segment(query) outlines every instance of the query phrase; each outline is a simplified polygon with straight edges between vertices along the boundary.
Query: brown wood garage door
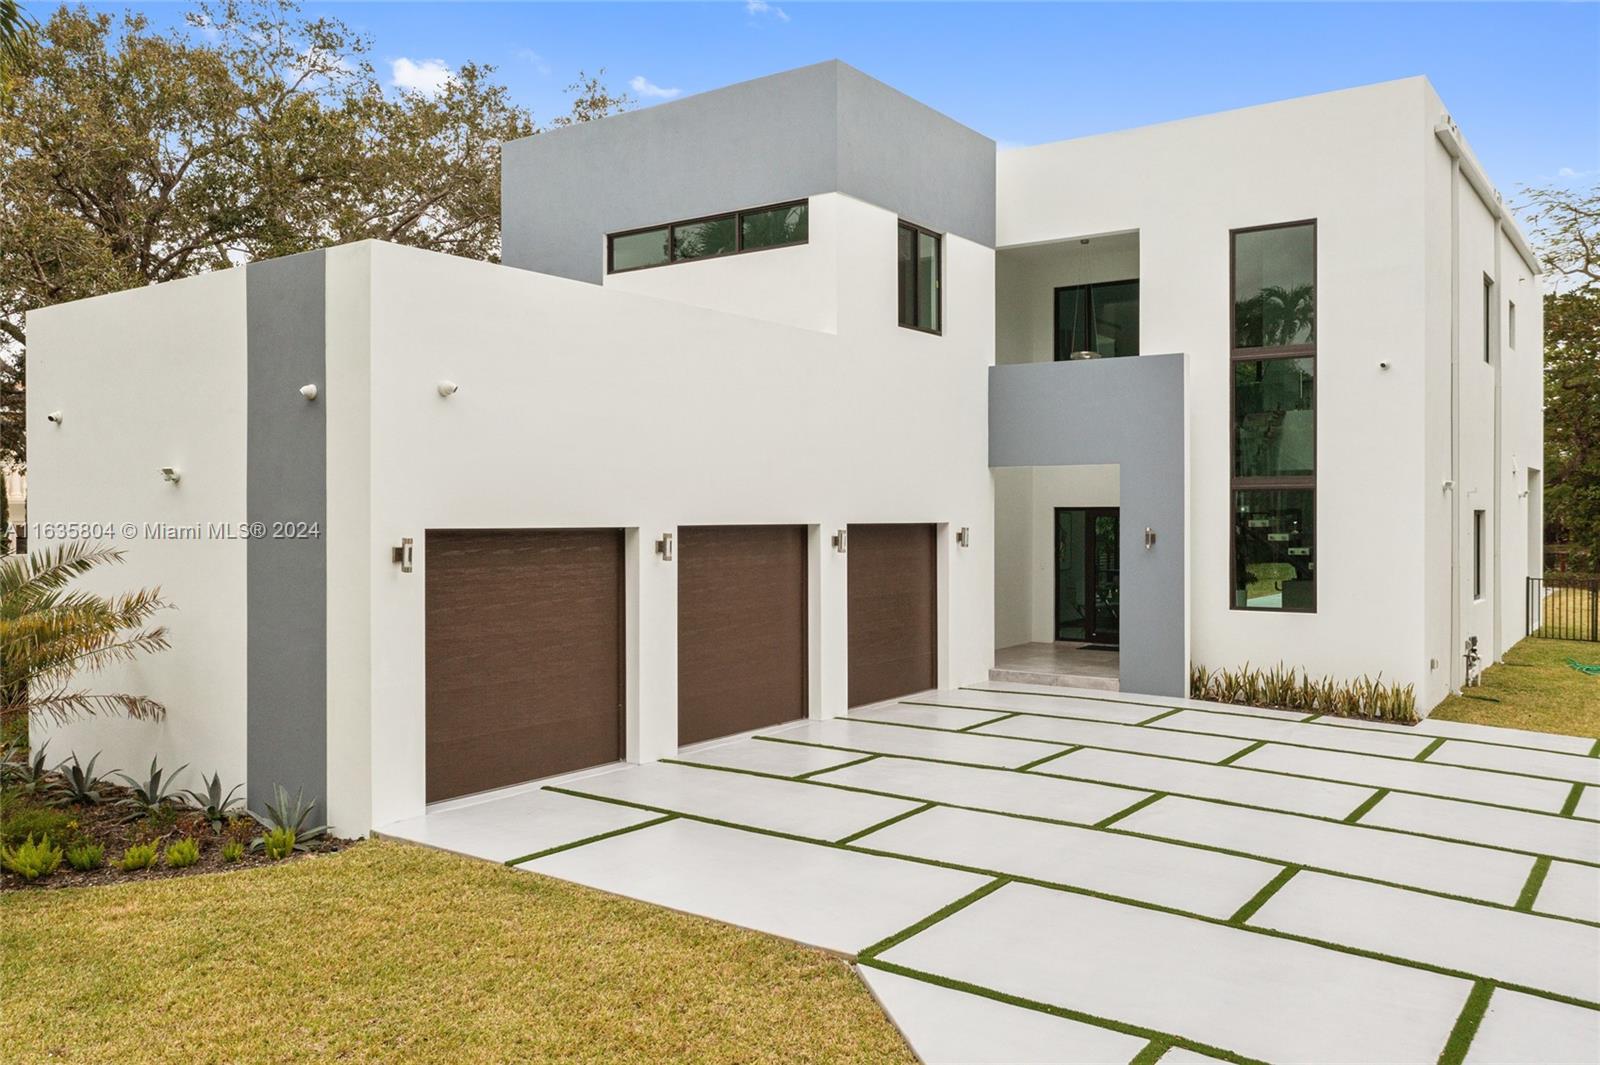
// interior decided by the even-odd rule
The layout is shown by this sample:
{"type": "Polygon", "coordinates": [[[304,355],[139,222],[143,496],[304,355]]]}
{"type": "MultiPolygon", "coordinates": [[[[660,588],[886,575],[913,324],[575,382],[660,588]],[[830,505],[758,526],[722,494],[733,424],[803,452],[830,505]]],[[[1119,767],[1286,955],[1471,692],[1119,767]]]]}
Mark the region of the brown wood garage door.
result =
{"type": "Polygon", "coordinates": [[[678,672],[679,744],[688,744],[804,717],[807,712],[807,533],[804,526],[702,526],[680,528],[678,558],[678,672]]]}
{"type": "Polygon", "coordinates": [[[512,530],[508,531],[428,531],[426,539],[426,797],[430,802],[614,761],[623,756],[622,539],[621,530],[512,530]]]}
{"type": "Polygon", "coordinates": [[[932,524],[849,525],[848,530],[848,703],[854,707],[937,687],[936,531],[932,524]]]}

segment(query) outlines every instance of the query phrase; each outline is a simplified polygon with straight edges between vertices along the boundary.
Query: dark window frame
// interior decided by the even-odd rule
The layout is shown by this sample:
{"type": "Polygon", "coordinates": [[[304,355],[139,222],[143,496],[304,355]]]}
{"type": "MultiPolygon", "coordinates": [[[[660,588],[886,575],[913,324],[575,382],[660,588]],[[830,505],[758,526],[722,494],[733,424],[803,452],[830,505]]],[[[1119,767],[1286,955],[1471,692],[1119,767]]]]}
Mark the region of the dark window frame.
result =
{"type": "Polygon", "coordinates": [[[1485,272],[1483,276],[1483,360],[1486,365],[1494,365],[1494,315],[1497,287],[1493,278],[1485,272]]]}
{"type": "Polygon", "coordinates": [[[610,275],[660,268],[687,262],[702,262],[750,253],[805,245],[809,243],[809,197],[653,224],[606,234],[606,274],[610,275]],[[748,248],[744,246],[744,216],[800,206],[805,206],[807,217],[807,232],[805,237],[779,244],[764,244],[748,248]],[[723,220],[730,220],[733,225],[735,245],[733,250],[713,255],[679,259],[677,253],[676,228],[723,220]],[[617,238],[663,230],[667,231],[668,261],[629,267],[617,268],[614,264],[614,249],[617,238]]]}
{"type": "Polygon", "coordinates": [[[1486,547],[1486,510],[1476,508],[1473,512],[1473,600],[1476,602],[1484,599],[1486,547]]]}
{"type": "Polygon", "coordinates": [[[1061,338],[1061,293],[1068,290],[1083,289],[1089,290],[1090,294],[1088,305],[1093,315],[1093,289],[1104,286],[1133,284],[1138,286],[1141,280],[1137,277],[1132,278],[1056,286],[1053,291],[1053,343],[1054,361],[1068,361],[1071,353],[1062,351],[1061,338]]]}
{"type": "MultiPolygon", "coordinates": [[[[932,237],[935,241],[938,274],[934,288],[936,295],[936,327],[930,328],[915,324],[920,316],[920,270],[912,284],[911,323],[899,319],[898,324],[902,327],[929,335],[941,336],[945,320],[945,310],[943,298],[945,260],[943,242],[944,234],[902,218],[897,220],[896,240],[897,316],[898,321],[900,302],[898,264],[898,243],[900,230],[905,230],[932,237]]],[[[914,268],[921,260],[915,253],[913,258],[914,268]]],[[[914,253],[917,245],[915,239],[913,245],[914,253]]]]}
{"type": "Polygon", "coordinates": [[[1229,268],[1227,302],[1227,326],[1230,357],[1228,367],[1229,417],[1229,475],[1227,508],[1230,582],[1228,592],[1230,609],[1251,612],[1316,614],[1318,607],[1319,581],[1313,580],[1309,605],[1293,607],[1253,606],[1237,603],[1239,588],[1236,493],[1257,490],[1309,490],[1312,494],[1312,561],[1315,568],[1317,556],[1317,530],[1321,528],[1316,472],[1320,465],[1319,417],[1321,390],[1318,386],[1312,408],[1313,430],[1312,475],[1239,477],[1237,473],[1237,416],[1234,374],[1237,363],[1299,358],[1311,359],[1314,381],[1317,375],[1318,322],[1321,313],[1319,281],[1318,220],[1313,217],[1278,223],[1234,228],[1229,231],[1229,268]],[[1311,277],[1313,308],[1313,338],[1310,343],[1271,347],[1237,347],[1236,309],[1237,275],[1237,239],[1241,234],[1291,228],[1311,226],[1311,277]]]}

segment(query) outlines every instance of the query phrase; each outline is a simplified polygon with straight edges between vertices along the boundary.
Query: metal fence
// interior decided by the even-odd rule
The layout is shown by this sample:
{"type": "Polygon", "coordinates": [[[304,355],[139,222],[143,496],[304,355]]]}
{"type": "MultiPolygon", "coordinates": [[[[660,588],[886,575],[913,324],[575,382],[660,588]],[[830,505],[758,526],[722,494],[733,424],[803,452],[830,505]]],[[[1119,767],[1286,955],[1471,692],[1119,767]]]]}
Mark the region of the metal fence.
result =
{"type": "Polygon", "coordinates": [[[1550,574],[1543,577],[1527,577],[1525,608],[1525,634],[1529,636],[1555,639],[1600,641],[1600,577],[1582,577],[1550,574]]]}

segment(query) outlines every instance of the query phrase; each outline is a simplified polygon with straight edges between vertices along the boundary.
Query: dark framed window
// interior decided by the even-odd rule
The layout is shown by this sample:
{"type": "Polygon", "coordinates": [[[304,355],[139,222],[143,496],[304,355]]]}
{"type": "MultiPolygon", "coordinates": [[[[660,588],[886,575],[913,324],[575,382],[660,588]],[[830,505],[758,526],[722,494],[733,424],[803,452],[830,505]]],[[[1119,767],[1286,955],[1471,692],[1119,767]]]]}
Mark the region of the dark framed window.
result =
{"type": "Polygon", "coordinates": [[[1479,509],[1473,511],[1473,598],[1476,600],[1484,598],[1485,574],[1485,558],[1486,510],[1479,509]]]}
{"type": "Polygon", "coordinates": [[[745,252],[808,243],[808,201],[795,201],[616,233],[608,236],[608,274],[745,252]]]}
{"type": "Polygon", "coordinates": [[[1230,234],[1230,416],[1231,608],[1312,613],[1316,610],[1316,222],[1312,220],[1233,230],[1230,234]]]}
{"type": "Polygon", "coordinates": [[[901,220],[899,224],[897,238],[898,320],[901,326],[936,334],[942,332],[942,238],[940,234],[901,220]]]}
{"type": "Polygon", "coordinates": [[[1493,313],[1495,296],[1493,279],[1484,274],[1483,281],[1483,361],[1487,364],[1493,364],[1493,313]]]}
{"type": "Polygon", "coordinates": [[[1090,352],[1099,357],[1135,356],[1139,354],[1139,281],[1132,279],[1055,288],[1054,329],[1054,358],[1058,361],[1069,359],[1076,353],[1090,352]]]}

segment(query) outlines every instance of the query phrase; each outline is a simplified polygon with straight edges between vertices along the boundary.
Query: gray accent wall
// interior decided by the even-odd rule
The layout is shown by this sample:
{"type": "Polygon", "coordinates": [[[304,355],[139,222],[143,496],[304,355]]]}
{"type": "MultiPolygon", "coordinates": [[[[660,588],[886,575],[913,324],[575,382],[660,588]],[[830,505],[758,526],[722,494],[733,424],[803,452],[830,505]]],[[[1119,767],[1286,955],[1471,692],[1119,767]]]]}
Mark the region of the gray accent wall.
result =
{"type": "Polygon", "coordinates": [[[1186,493],[1185,356],[1177,354],[1093,360],[993,366],[989,374],[990,466],[995,467],[1120,464],[1120,684],[1122,691],[1167,696],[1187,696],[1188,671],[1185,512],[1186,493]],[[1145,527],[1157,533],[1153,549],[1145,550],[1145,527]]]}
{"type": "Polygon", "coordinates": [[[502,258],[507,265],[597,283],[604,275],[604,237],[610,233],[838,191],[892,211],[923,226],[993,247],[995,234],[995,142],[843,63],[830,61],[509,142],[502,147],[502,258]]]}
{"type": "Polygon", "coordinates": [[[247,805],[259,812],[277,782],[318,802],[317,819],[324,817],[327,782],[326,697],[326,443],[324,398],[308,401],[298,391],[307,384],[325,385],[325,254],[317,251],[247,265],[247,520],[264,525],[266,536],[252,536],[247,545],[247,805]],[[315,523],[317,535],[275,536],[279,523],[315,523]]]}

